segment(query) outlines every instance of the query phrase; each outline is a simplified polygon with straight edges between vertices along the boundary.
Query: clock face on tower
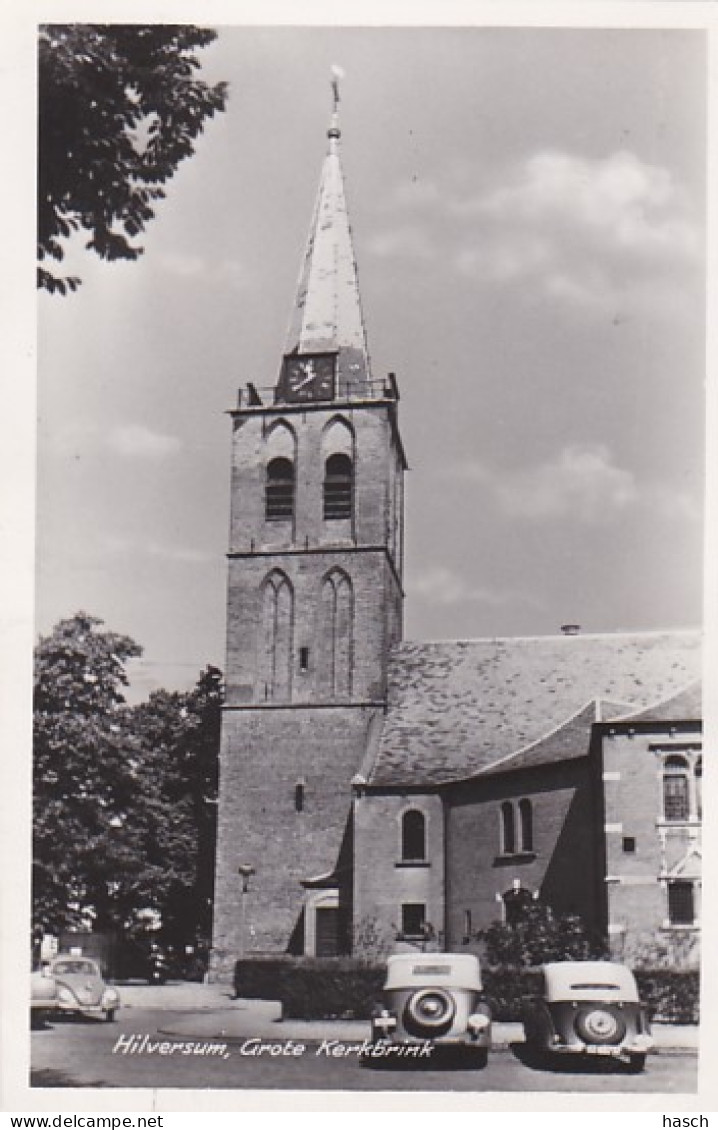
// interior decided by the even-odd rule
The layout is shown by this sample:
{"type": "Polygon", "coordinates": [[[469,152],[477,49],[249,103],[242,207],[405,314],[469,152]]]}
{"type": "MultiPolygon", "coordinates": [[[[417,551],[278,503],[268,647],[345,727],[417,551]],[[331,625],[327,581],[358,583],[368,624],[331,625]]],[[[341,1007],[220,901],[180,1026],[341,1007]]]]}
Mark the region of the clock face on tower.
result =
{"type": "Polygon", "coordinates": [[[285,368],[284,391],[286,400],[296,402],[333,399],[334,395],[336,358],[334,354],[320,354],[318,355],[294,355],[285,358],[285,368]]]}

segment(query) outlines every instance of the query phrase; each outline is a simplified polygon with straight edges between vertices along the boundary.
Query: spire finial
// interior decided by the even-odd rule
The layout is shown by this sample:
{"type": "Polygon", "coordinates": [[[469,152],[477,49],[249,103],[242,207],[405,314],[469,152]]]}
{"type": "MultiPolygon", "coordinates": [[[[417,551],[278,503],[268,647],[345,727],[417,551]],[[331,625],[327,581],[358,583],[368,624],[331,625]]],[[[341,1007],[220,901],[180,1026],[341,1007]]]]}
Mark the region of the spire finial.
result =
{"type": "Polygon", "coordinates": [[[340,100],[339,87],[339,80],[345,78],[345,73],[341,67],[335,64],[331,68],[331,82],[333,98],[333,109],[331,123],[327,136],[331,139],[340,137],[339,120],[339,104],[340,100]]]}

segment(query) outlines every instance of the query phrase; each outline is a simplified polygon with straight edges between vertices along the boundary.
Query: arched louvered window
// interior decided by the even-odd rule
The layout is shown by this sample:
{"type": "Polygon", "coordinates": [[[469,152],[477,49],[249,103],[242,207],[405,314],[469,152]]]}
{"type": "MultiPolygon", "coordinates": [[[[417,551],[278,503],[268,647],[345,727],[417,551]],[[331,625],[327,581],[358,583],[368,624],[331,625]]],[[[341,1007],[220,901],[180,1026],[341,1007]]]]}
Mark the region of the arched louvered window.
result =
{"type": "Polygon", "coordinates": [[[294,466],[291,460],[284,457],[279,457],[271,460],[267,466],[265,496],[265,515],[267,521],[292,520],[294,512],[294,466]]]}
{"type": "Polygon", "coordinates": [[[280,570],[275,570],[265,580],[261,592],[262,610],[258,656],[259,701],[289,701],[291,697],[291,664],[293,633],[294,593],[288,578],[280,570]]]}
{"type": "Polygon", "coordinates": [[[323,512],[325,520],[333,520],[348,519],[352,518],[353,496],[353,464],[349,455],[342,453],[329,455],[326,461],[323,494],[323,512]]]}
{"type": "Polygon", "coordinates": [[[533,843],[533,819],[532,804],[529,799],[521,799],[519,803],[520,848],[522,852],[531,852],[534,850],[533,843]]]}
{"type": "Polygon", "coordinates": [[[501,854],[514,854],[516,850],[515,821],[515,817],[513,804],[509,801],[502,803],[500,810],[501,834],[501,854]]]}
{"type": "Polygon", "coordinates": [[[408,862],[426,860],[426,821],[423,813],[416,809],[411,809],[403,814],[401,826],[401,860],[408,862]]]}
{"type": "Polygon", "coordinates": [[[679,822],[688,820],[690,813],[690,803],[688,763],[684,757],[674,755],[666,758],[663,768],[663,814],[665,820],[679,822]]]}

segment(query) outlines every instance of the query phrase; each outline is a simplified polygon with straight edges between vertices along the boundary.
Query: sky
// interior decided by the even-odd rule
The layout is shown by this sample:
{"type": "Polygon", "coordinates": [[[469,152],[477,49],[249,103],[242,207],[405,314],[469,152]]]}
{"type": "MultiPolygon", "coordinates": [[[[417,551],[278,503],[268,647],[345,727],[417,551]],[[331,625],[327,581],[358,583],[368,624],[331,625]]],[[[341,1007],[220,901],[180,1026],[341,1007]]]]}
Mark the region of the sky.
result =
{"type": "Polygon", "coordinates": [[[330,68],[341,65],[342,157],[374,377],[396,371],[401,392],[400,423],[407,454],[405,636],[413,640],[551,634],[570,621],[589,633],[697,627],[701,622],[704,455],[705,40],[701,31],[470,28],[220,28],[218,41],[203,53],[205,78],[230,82],[228,110],[209,123],[193,157],[180,167],[142,240],[145,255],[136,263],[106,264],[73,246],[65,263],[85,280],[75,296],[39,295],[36,633],[46,634],[59,619],[84,608],[143,645],[144,657],[131,668],[133,699],[158,687],[189,688],[207,663],[224,666],[226,561],[229,515],[230,409],[241,385],[271,386],[276,379],[325,148],[331,105],[330,68]]]}

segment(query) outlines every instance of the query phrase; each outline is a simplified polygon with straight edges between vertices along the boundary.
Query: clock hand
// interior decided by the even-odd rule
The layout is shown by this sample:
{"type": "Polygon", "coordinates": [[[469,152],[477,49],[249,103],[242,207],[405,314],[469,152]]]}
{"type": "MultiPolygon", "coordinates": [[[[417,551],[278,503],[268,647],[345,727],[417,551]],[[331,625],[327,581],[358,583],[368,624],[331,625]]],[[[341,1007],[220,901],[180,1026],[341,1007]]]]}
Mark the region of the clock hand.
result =
{"type": "Polygon", "coordinates": [[[314,372],[312,372],[298,383],[294,387],[294,391],[298,391],[313,380],[315,376],[314,372]]]}

